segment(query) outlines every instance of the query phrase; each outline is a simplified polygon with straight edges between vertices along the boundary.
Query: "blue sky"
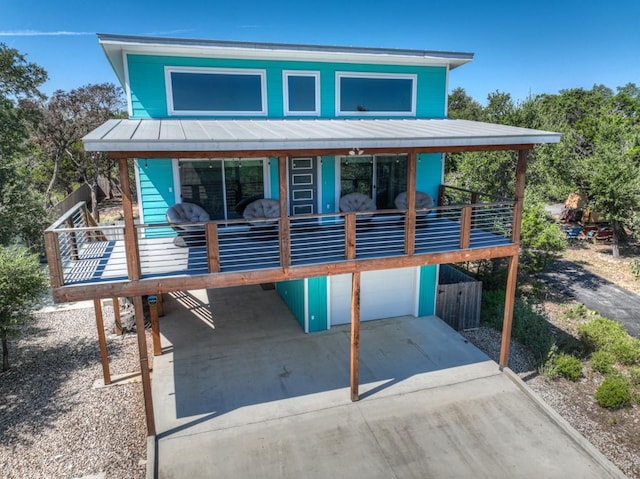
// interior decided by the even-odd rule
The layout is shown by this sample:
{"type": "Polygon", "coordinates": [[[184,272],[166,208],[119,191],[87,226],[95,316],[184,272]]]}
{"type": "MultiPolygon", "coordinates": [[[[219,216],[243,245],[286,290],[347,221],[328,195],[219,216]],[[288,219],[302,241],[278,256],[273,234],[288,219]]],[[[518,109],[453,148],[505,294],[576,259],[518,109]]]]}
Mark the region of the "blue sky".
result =
{"type": "Polygon", "coordinates": [[[510,93],[517,102],[530,94],[555,93],[562,89],[603,84],[613,89],[630,82],[640,84],[640,0],[623,0],[604,2],[600,0],[470,1],[396,0],[382,3],[360,0],[291,1],[215,0],[148,1],[112,0],[105,2],[58,0],[0,0],[0,41],[27,55],[27,59],[43,66],[51,77],[42,89],[47,95],[58,89],[69,90],[86,84],[117,81],[97,41],[96,32],[104,33],[232,40],[458,51],[475,53],[474,61],[455,70],[451,74],[450,89],[461,86],[476,100],[485,103],[487,94],[497,90],[510,93]]]}

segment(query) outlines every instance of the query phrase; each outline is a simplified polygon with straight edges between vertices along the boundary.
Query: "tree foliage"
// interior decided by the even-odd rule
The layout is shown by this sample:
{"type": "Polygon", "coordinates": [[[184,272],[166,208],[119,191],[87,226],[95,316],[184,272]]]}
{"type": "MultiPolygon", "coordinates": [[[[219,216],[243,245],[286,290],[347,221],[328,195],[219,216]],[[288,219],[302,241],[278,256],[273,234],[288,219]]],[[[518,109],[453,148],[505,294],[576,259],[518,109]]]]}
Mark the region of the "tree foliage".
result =
{"type": "Polygon", "coordinates": [[[48,284],[45,273],[40,266],[36,256],[32,255],[24,248],[0,246],[0,336],[3,352],[3,371],[9,368],[8,355],[8,337],[18,333],[21,325],[30,318],[33,307],[38,303],[48,284]]]}
{"type": "MultiPolygon", "coordinates": [[[[478,111],[477,104],[461,89],[454,90],[450,98],[453,108],[452,117],[561,132],[563,136],[559,145],[542,145],[533,149],[528,157],[527,192],[545,201],[563,201],[572,191],[587,195],[589,208],[602,214],[611,221],[614,231],[614,256],[618,253],[618,239],[624,236],[624,227],[636,229],[640,206],[640,88],[630,82],[615,92],[606,86],[596,85],[591,89],[576,88],[530,98],[516,105],[507,93],[493,92],[487,97],[487,105],[478,111]]],[[[447,181],[459,186],[503,196],[513,196],[515,165],[515,155],[503,152],[479,152],[448,155],[447,181]]]]}

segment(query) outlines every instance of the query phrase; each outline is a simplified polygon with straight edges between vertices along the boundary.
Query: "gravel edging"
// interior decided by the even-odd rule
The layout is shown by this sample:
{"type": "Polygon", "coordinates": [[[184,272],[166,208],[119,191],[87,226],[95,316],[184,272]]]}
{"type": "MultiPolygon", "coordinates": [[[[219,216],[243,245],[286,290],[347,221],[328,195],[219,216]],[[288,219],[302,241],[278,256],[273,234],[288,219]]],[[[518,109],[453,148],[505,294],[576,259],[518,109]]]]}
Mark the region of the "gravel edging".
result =
{"type": "MultiPolygon", "coordinates": [[[[80,309],[37,313],[34,320],[26,324],[19,339],[9,340],[11,370],[0,374],[0,474],[4,479],[77,478],[92,475],[108,478],[129,479],[145,478],[147,447],[142,391],[139,382],[93,389],[94,381],[103,379],[93,307],[80,309]]],[[[107,342],[112,375],[140,370],[136,334],[117,336],[107,332],[107,342]]],[[[105,322],[113,315],[112,308],[104,308],[105,322]]]]}

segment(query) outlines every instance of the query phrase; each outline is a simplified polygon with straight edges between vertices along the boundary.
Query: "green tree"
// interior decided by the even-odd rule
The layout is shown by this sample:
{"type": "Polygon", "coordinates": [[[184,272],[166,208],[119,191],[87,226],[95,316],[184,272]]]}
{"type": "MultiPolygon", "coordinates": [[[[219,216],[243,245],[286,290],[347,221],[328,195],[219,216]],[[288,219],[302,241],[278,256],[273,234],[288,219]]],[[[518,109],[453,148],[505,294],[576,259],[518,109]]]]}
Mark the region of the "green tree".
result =
{"type": "Polygon", "coordinates": [[[40,266],[36,256],[28,254],[27,250],[23,248],[0,246],[0,337],[2,345],[2,370],[6,371],[9,367],[8,337],[18,334],[22,324],[31,317],[31,312],[40,299],[42,294],[46,291],[48,283],[45,274],[40,266]]]}
{"type": "Polygon", "coordinates": [[[33,188],[27,159],[30,153],[28,139],[29,131],[39,120],[38,110],[33,103],[45,97],[38,89],[47,78],[45,70],[33,63],[27,62],[24,56],[16,50],[0,43],[0,245],[7,245],[17,241],[23,241],[35,247],[42,243],[42,229],[46,218],[41,198],[33,188]]]}

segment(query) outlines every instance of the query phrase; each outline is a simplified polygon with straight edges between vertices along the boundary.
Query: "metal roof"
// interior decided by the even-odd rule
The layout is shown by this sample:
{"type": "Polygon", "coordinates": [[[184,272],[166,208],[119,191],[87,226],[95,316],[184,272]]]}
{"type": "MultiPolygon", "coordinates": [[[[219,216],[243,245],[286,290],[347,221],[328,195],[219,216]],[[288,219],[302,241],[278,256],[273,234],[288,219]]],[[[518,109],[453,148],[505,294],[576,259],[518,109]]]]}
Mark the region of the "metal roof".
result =
{"type": "Polygon", "coordinates": [[[82,140],[87,151],[119,152],[228,152],[251,151],[257,152],[354,149],[411,149],[458,148],[480,149],[493,146],[528,145],[560,142],[561,134],[552,132],[463,120],[441,119],[336,119],[292,120],[270,119],[239,120],[203,119],[116,119],[108,121],[87,135],[82,140]]]}
{"type": "Polygon", "coordinates": [[[411,49],[377,48],[256,42],[249,42],[138,36],[106,34],[98,34],[99,42],[122,84],[126,83],[123,52],[147,55],[163,55],[245,59],[262,59],[348,63],[415,65],[421,66],[434,65],[447,66],[451,70],[473,60],[473,53],[411,49]]]}

